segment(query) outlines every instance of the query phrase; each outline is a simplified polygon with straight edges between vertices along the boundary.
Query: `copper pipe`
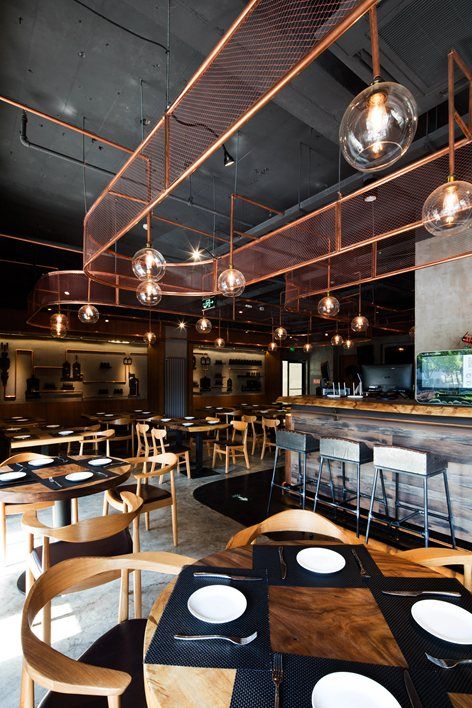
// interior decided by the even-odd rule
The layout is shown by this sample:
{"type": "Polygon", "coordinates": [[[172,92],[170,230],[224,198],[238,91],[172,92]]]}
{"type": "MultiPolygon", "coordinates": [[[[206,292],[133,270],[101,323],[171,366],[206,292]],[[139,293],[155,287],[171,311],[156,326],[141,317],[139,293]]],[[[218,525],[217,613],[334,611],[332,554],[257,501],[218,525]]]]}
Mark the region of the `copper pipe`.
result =
{"type": "Polygon", "coordinates": [[[448,146],[449,150],[449,177],[453,178],[454,176],[455,163],[454,144],[454,129],[455,127],[454,116],[454,55],[453,50],[448,53],[448,134],[449,142],[448,146]]]}
{"type": "MultiPolygon", "coordinates": [[[[471,127],[467,126],[459,114],[455,110],[454,115],[455,121],[467,139],[472,140],[472,122],[471,123],[471,127]]],[[[472,100],[472,90],[470,93],[470,100],[472,100]]],[[[472,121],[472,115],[470,120],[472,121]]]]}
{"type": "Polygon", "coordinates": [[[37,268],[43,268],[51,270],[59,270],[59,268],[55,266],[46,265],[37,263],[33,263],[2,258],[1,257],[0,263],[6,263],[37,268]]]}
{"type": "Polygon", "coordinates": [[[372,243],[371,266],[371,272],[373,278],[377,275],[377,242],[373,242],[375,243],[372,243]]]}
{"type": "Polygon", "coordinates": [[[0,233],[0,238],[4,238],[18,241],[26,243],[33,245],[71,252],[76,253],[82,255],[82,249],[77,247],[63,245],[45,241],[41,241],[30,238],[13,235],[8,234],[0,233]]]}
{"type": "MultiPolygon", "coordinates": [[[[341,250],[342,246],[342,214],[341,205],[338,200],[335,204],[335,251],[341,250]]],[[[341,194],[338,192],[338,199],[340,198],[341,194]]]]}
{"type": "Polygon", "coordinates": [[[234,234],[247,239],[250,241],[257,241],[258,237],[253,235],[246,232],[235,229],[234,230],[234,234]]]}
{"type": "Polygon", "coordinates": [[[372,65],[374,79],[380,78],[381,72],[379,53],[378,22],[377,24],[377,7],[375,5],[370,8],[369,13],[370,37],[371,43],[372,65]]]}
{"type": "Polygon", "coordinates": [[[155,220],[171,225],[175,226],[184,230],[187,230],[203,236],[210,239],[215,238],[215,239],[227,244],[229,242],[222,237],[213,234],[197,228],[154,214],[151,217],[155,220]]]}
{"type": "Polygon", "coordinates": [[[132,154],[133,150],[132,149],[105,138],[92,132],[71,124],[17,101],[4,96],[0,96],[0,101],[12,106],[20,109],[56,124],[64,128],[71,130],[91,139],[119,150],[132,154]]]}
{"type": "Polygon", "coordinates": [[[169,112],[166,112],[164,118],[164,148],[165,152],[164,171],[164,185],[166,189],[169,187],[170,181],[170,131],[169,112]]]}
{"type": "Polygon", "coordinates": [[[454,48],[450,52],[452,55],[455,62],[461,71],[468,80],[470,82],[472,82],[472,71],[465,63],[459,54],[454,48]]]}
{"type": "Polygon", "coordinates": [[[252,205],[260,208],[266,211],[271,212],[278,215],[282,215],[283,212],[268,206],[262,203],[247,197],[238,193],[234,193],[234,198],[248,203],[252,205]]]}
{"type": "Polygon", "coordinates": [[[123,199],[128,200],[132,202],[143,204],[147,204],[147,201],[143,199],[112,190],[110,190],[109,193],[112,196],[123,199]]]}
{"type": "MultiPolygon", "coordinates": [[[[291,81],[319,56],[326,49],[341,36],[375,4],[377,0],[364,0],[334,28],[321,39],[318,44],[263,95],[253,105],[247,112],[236,121],[194,162],[175,180],[154,199],[143,212],[135,217],[84,263],[85,272],[90,272],[90,263],[141,220],[146,212],[153,209],[204,162],[231,136],[270,101],[281,89],[291,81]]],[[[116,183],[133,159],[133,154],[94,203],[85,218],[84,224],[86,228],[90,214],[94,211],[107,195],[110,188],[116,183]]],[[[135,156],[141,152],[155,134],[162,124],[162,118],[135,152],[135,156]]],[[[220,43],[222,47],[232,31],[234,32],[241,19],[258,0],[254,0],[245,10],[220,43]]],[[[190,83],[191,85],[202,72],[219,49],[219,44],[209,56],[190,83]]],[[[169,109],[170,114],[190,87],[189,84],[183,92],[169,109]]]]}
{"type": "Polygon", "coordinates": [[[231,193],[230,202],[230,236],[229,259],[229,268],[233,268],[233,247],[234,225],[234,207],[235,195],[231,193]]]}

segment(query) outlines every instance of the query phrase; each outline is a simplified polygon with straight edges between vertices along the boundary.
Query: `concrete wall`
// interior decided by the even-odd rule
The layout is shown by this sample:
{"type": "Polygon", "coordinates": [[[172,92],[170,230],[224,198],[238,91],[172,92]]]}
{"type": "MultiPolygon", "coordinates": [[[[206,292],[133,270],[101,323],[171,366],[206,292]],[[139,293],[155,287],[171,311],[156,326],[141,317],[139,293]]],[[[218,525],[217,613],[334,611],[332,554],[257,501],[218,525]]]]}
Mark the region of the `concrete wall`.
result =
{"type": "MultiPolygon", "coordinates": [[[[469,257],[461,260],[451,262],[423,269],[415,272],[415,355],[421,352],[463,348],[461,339],[467,330],[472,331],[472,300],[471,261],[469,257]]],[[[426,259],[435,259],[463,251],[464,236],[460,234],[456,237],[434,237],[417,244],[416,251],[417,264],[426,259]]]]}

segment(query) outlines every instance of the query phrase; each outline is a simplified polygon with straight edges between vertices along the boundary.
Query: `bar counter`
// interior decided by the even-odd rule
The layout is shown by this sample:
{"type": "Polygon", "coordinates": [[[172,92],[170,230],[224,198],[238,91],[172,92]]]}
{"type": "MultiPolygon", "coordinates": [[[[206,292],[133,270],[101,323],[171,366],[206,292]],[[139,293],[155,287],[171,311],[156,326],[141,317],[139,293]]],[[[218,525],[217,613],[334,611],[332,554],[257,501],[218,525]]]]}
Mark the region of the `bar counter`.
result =
{"type": "MultiPolygon", "coordinates": [[[[448,477],[454,513],[457,539],[470,544],[472,540],[472,407],[429,405],[406,399],[389,401],[377,399],[322,398],[314,396],[279,397],[279,402],[290,403],[292,407],[291,415],[287,420],[287,427],[312,434],[317,438],[330,436],[348,438],[370,445],[396,445],[409,448],[425,450],[442,455],[448,459],[448,477]]],[[[422,503],[422,492],[415,479],[401,475],[400,498],[409,502],[422,503]]],[[[430,509],[445,512],[445,498],[441,477],[430,479],[430,509]]],[[[370,463],[361,467],[361,492],[370,495],[372,483],[373,468],[370,463]]],[[[317,470],[318,455],[309,455],[307,468],[308,490],[313,489],[312,481],[317,470]]],[[[430,517],[430,528],[433,533],[447,534],[447,527],[441,520],[430,517]]],[[[393,486],[390,473],[385,473],[389,502],[393,500],[393,486]]],[[[296,461],[294,457],[287,469],[287,481],[296,476],[296,461]]],[[[361,502],[363,513],[367,513],[368,499],[363,498],[361,502]]],[[[346,470],[352,486],[353,472],[348,464],[346,470]]],[[[422,524],[422,517],[413,518],[412,523],[422,524]]],[[[336,477],[338,472],[333,464],[333,472],[336,477]]]]}

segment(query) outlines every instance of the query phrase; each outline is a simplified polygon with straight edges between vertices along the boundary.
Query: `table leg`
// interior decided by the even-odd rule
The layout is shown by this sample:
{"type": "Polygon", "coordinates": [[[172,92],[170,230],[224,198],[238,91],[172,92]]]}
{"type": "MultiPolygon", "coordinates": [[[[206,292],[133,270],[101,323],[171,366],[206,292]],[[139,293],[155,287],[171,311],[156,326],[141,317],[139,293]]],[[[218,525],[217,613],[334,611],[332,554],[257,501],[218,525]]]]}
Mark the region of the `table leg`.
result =
{"type": "Polygon", "coordinates": [[[195,470],[196,474],[201,473],[203,466],[203,433],[195,433],[195,470]]]}

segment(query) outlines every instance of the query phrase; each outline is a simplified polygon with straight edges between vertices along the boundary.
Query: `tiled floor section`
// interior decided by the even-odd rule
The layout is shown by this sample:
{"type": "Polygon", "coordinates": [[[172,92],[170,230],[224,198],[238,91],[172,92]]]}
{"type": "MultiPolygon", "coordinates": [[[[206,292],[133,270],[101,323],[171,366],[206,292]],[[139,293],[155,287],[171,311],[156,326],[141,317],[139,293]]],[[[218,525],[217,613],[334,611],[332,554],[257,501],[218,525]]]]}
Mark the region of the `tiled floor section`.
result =
{"type": "MultiPolygon", "coordinates": [[[[24,536],[21,529],[19,516],[8,517],[8,554],[7,563],[0,571],[0,674],[1,697],[0,704],[3,708],[18,707],[21,663],[20,623],[23,600],[16,587],[17,577],[24,567],[24,536]]],[[[53,647],[72,657],[77,657],[99,636],[116,623],[118,603],[118,581],[103,586],[57,599],[53,605],[53,647]]],[[[223,548],[231,536],[242,527],[239,523],[199,503],[193,496],[193,491],[198,487],[219,478],[215,476],[191,481],[181,474],[177,478],[179,534],[179,546],[175,551],[198,559],[223,548]]],[[[171,529],[170,508],[151,513],[151,529],[147,533],[144,528],[144,519],[141,523],[141,550],[173,550],[171,529]]],[[[148,612],[157,595],[170,578],[145,572],[143,576],[143,613],[148,612]]],[[[80,519],[101,515],[103,495],[99,494],[80,500],[80,519]]],[[[272,459],[268,456],[263,463],[255,456],[251,461],[251,472],[269,468],[272,459]]],[[[40,515],[45,523],[51,523],[51,515],[49,509],[40,515]]],[[[243,475],[247,472],[240,464],[230,475],[243,475]]],[[[44,692],[38,688],[36,692],[37,700],[44,692]]]]}

